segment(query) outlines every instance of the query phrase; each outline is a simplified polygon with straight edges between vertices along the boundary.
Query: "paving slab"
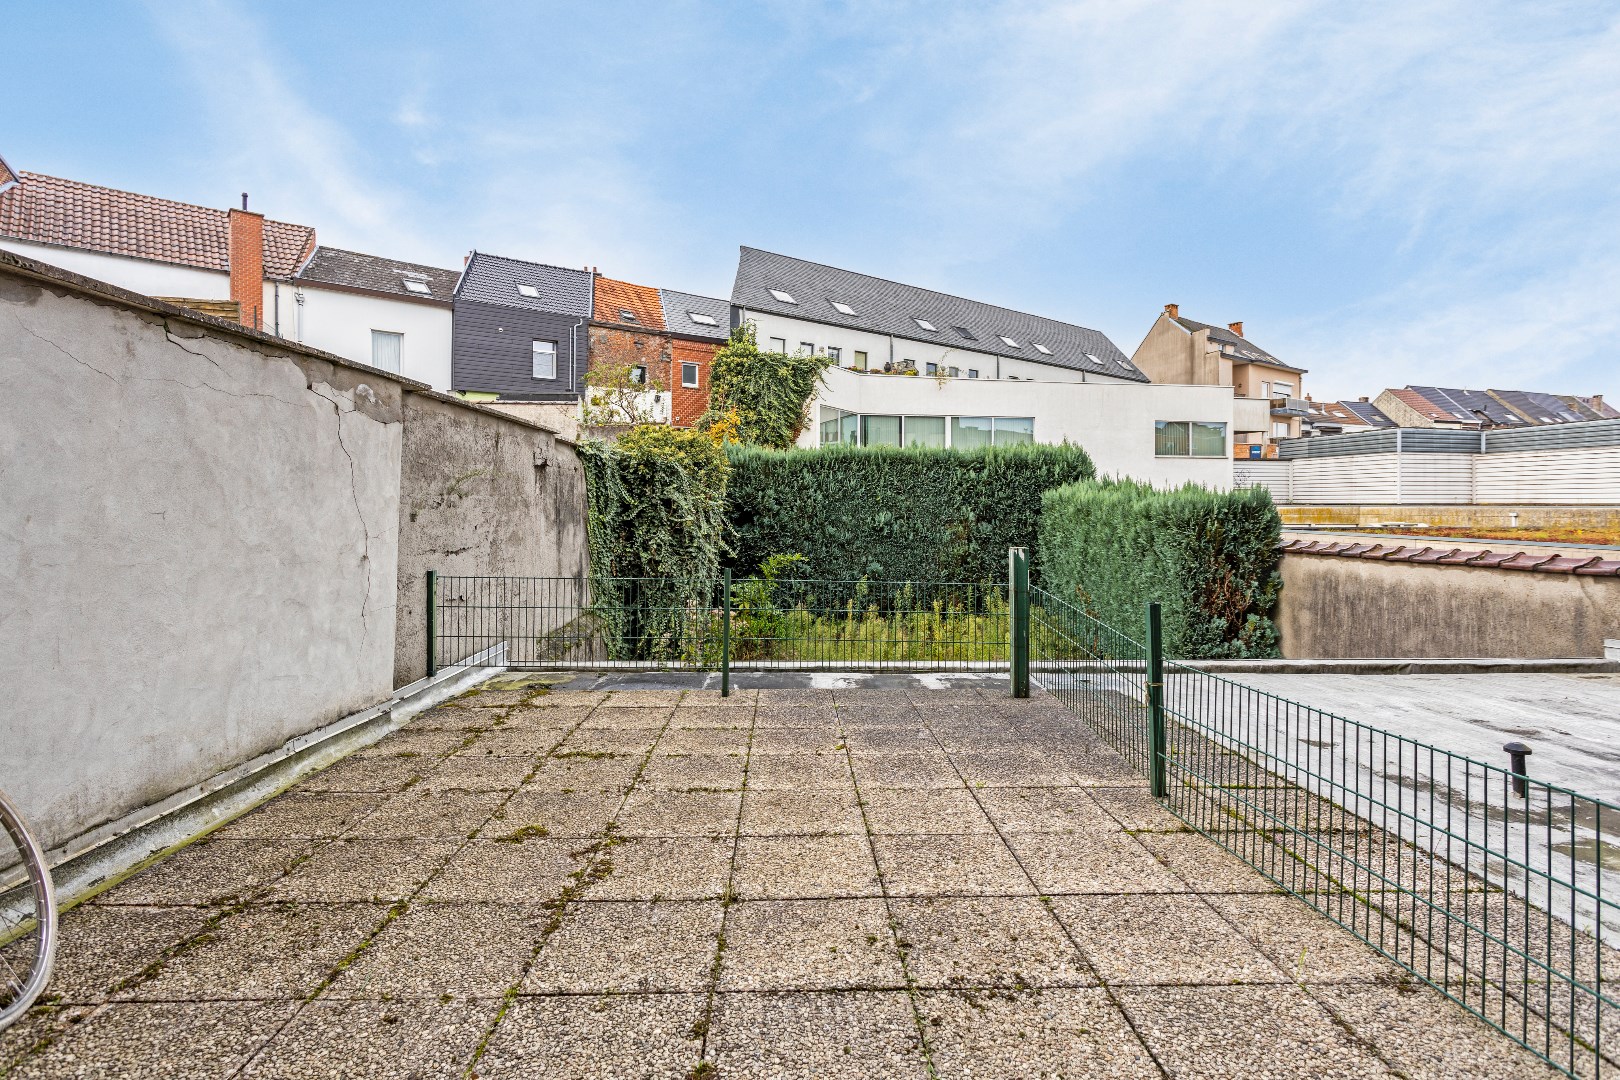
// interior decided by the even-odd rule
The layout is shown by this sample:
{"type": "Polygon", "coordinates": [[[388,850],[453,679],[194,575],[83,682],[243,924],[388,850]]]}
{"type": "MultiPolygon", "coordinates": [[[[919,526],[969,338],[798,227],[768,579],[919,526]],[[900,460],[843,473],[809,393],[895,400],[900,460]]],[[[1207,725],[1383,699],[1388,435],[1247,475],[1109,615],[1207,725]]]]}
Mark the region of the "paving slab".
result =
{"type": "Polygon", "coordinates": [[[501,1019],[475,1069],[478,1080],[527,1080],[534,1077],[636,1077],[651,1080],[685,1080],[699,1059],[702,1045],[701,1024],[706,1008],[705,994],[523,996],[514,1001],[501,1019]]]}
{"type": "MultiPolygon", "coordinates": [[[[54,1006],[38,1008],[0,1038],[0,1071],[19,1076],[705,1076],[705,1059],[725,1077],[925,1076],[1038,1076],[1222,1076],[1543,1076],[1533,1058],[1167,813],[1124,762],[1050,698],[1011,701],[999,676],[742,674],[736,697],[720,701],[704,673],[612,674],[513,678],[434,711],[65,915],[54,1006]]],[[[1513,940],[1539,931],[1498,902],[1481,917],[1513,940]]],[[[1497,986],[1459,987],[1487,1005],[1518,1009],[1497,986]]],[[[1352,897],[1331,881],[1315,897],[1334,904],[1352,897]]],[[[1580,970],[1595,969],[1595,953],[1572,942],[1580,970]]]]}

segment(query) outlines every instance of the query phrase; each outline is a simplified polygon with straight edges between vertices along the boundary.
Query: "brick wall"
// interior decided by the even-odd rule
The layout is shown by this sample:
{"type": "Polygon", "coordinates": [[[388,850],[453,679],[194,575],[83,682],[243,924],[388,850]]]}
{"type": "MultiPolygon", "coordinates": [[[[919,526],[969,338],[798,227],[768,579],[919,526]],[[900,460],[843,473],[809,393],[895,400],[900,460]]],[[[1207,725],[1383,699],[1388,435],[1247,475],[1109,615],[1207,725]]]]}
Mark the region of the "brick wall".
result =
{"type": "Polygon", "coordinates": [[[667,336],[656,332],[597,326],[592,326],[589,331],[589,372],[623,365],[647,367],[649,385],[656,385],[667,390],[671,384],[671,342],[667,336]]]}
{"type": "Polygon", "coordinates": [[[719,347],[719,343],[703,343],[676,339],[672,344],[673,376],[672,387],[672,424],[678,427],[691,427],[707,408],[709,399],[709,384],[712,361],[719,347]],[[698,363],[698,388],[680,386],[680,366],[682,362],[698,363]]]}

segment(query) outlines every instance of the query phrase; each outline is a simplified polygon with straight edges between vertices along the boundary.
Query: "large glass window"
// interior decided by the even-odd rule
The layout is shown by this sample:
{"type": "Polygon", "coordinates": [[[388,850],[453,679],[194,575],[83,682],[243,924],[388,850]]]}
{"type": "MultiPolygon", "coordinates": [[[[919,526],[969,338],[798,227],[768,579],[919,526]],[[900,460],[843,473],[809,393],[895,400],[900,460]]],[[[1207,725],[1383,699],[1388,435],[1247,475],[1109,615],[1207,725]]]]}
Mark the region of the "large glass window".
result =
{"type": "Polygon", "coordinates": [[[951,422],[951,444],[954,449],[969,450],[990,445],[992,437],[992,420],[987,417],[952,417],[951,422]]]}
{"type": "Polygon", "coordinates": [[[553,341],[535,340],[532,345],[532,374],[535,379],[556,379],[557,343],[553,341]]]}
{"type": "Polygon", "coordinates": [[[852,413],[847,413],[840,419],[840,426],[841,440],[844,445],[853,446],[859,445],[858,432],[858,425],[859,417],[852,413]]]}
{"type": "Polygon", "coordinates": [[[903,425],[904,445],[937,448],[944,448],[946,444],[946,418],[942,416],[905,416],[903,425]]]}
{"type": "Polygon", "coordinates": [[[841,410],[828,406],[822,405],[819,411],[820,420],[819,424],[820,442],[822,446],[836,444],[841,441],[841,420],[847,415],[841,410]]]}
{"type": "Polygon", "coordinates": [[[999,446],[1033,442],[1033,418],[995,418],[993,422],[993,444],[999,446]]]}
{"type": "Polygon", "coordinates": [[[861,419],[861,444],[868,447],[875,446],[901,446],[901,418],[897,416],[873,415],[863,415],[861,419]]]}
{"type": "Polygon", "coordinates": [[[1227,453],[1226,436],[1226,425],[1222,423],[1194,422],[1172,422],[1158,421],[1155,426],[1155,455],[1162,456],[1224,457],[1227,453]]]}

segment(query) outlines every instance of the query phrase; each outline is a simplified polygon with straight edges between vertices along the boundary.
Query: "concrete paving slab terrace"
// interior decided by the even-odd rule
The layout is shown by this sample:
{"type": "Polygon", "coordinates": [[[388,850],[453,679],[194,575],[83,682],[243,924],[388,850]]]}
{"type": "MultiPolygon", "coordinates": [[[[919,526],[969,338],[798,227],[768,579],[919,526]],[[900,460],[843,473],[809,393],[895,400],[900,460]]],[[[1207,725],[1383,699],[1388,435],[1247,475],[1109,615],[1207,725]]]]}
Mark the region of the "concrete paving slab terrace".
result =
{"type": "Polygon", "coordinates": [[[1551,1069],[1169,815],[1090,729],[1042,695],[1016,702],[994,678],[754,674],[728,699],[702,674],[509,675],[430,714],[65,914],[60,973],[47,1002],[0,1037],[0,1075],[8,1077],[668,1077],[674,1080],[811,1077],[1542,1076],[1551,1069]]]}

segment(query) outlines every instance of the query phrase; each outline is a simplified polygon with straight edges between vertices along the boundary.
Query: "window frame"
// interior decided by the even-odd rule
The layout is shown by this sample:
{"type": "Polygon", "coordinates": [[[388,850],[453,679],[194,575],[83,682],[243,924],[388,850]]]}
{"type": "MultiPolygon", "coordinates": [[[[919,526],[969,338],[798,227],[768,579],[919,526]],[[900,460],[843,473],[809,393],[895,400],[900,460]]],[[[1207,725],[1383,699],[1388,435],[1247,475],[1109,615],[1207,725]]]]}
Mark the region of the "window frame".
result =
{"type": "Polygon", "coordinates": [[[1220,460],[1231,456],[1230,427],[1224,422],[1202,421],[1154,421],[1154,457],[1159,458],[1177,458],[1193,460],[1220,460]],[[1195,426],[1206,429],[1220,428],[1221,448],[1219,453],[1197,452],[1193,430],[1195,426]],[[1180,442],[1185,450],[1165,450],[1162,435],[1170,435],[1173,428],[1180,428],[1180,442]]]}
{"type": "Polygon", "coordinates": [[[826,353],[827,357],[837,363],[841,364],[842,355],[842,351],[841,347],[830,345],[826,347],[826,353]]]}
{"type": "Polygon", "coordinates": [[[557,381],[559,342],[551,339],[531,339],[531,377],[536,380],[549,381],[557,381]],[[539,373],[538,360],[542,354],[541,345],[550,345],[549,355],[550,359],[550,374],[543,375],[539,373]]]}
{"type": "Polygon", "coordinates": [[[768,342],[774,347],[767,351],[787,354],[787,339],[783,337],[773,337],[768,337],[768,342]],[[775,346],[779,344],[781,348],[775,348],[775,346]]]}
{"type": "Polygon", "coordinates": [[[403,332],[383,330],[372,328],[371,332],[371,366],[397,374],[401,373],[403,362],[403,332]],[[393,340],[395,353],[395,366],[391,368],[378,362],[378,346],[380,338],[393,340]]]}
{"type": "Polygon", "coordinates": [[[682,388],[700,388],[700,365],[696,362],[682,361],[680,376],[682,388]],[[689,370],[691,374],[691,381],[688,381],[688,374],[689,370]]]}
{"type": "Polygon", "coordinates": [[[855,370],[867,371],[869,367],[869,356],[867,351],[861,350],[853,350],[852,363],[855,370]]]}

